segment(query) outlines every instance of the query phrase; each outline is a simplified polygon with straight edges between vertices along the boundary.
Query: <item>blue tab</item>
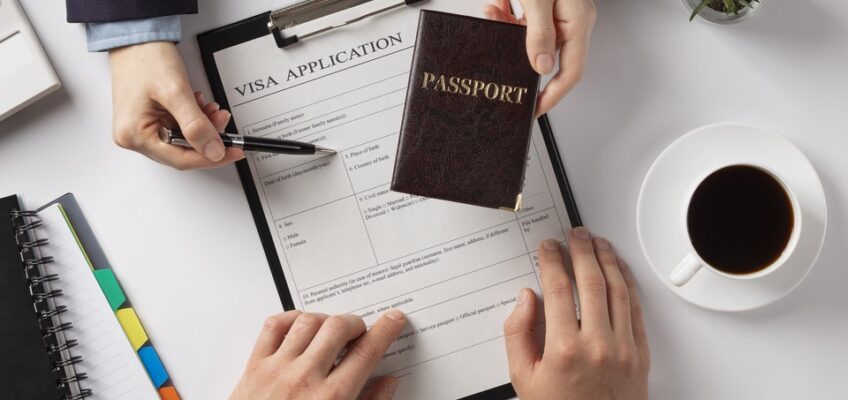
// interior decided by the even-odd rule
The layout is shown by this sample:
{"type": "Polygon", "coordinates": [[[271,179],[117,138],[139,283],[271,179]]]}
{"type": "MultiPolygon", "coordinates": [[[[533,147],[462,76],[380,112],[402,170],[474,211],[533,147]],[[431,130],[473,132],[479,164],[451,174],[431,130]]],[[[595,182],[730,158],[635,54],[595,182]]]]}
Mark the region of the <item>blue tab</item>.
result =
{"type": "Polygon", "coordinates": [[[168,379],[168,375],[158,355],[153,347],[149,346],[144,346],[138,350],[138,354],[150,377],[154,385],[157,389],[168,379]]]}

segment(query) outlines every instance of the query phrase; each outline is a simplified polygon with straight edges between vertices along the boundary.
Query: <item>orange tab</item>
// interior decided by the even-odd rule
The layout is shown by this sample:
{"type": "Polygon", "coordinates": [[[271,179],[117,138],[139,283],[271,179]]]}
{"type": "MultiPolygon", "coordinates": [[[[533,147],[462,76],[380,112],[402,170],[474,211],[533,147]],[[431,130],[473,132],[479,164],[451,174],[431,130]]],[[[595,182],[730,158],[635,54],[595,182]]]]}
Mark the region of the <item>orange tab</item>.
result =
{"type": "Polygon", "coordinates": [[[180,397],[177,392],[175,388],[171,386],[167,387],[163,387],[159,388],[159,393],[162,400],[180,400],[180,397]]]}

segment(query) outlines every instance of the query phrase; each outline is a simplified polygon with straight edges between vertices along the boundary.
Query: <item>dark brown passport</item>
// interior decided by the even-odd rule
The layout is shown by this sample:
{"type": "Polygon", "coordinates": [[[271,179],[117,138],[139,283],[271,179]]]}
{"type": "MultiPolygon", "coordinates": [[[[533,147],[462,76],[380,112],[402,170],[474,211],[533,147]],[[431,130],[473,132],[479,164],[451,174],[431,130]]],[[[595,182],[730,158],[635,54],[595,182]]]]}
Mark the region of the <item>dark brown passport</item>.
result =
{"type": "Polygon", "coordinates": [[[439,12],[423,10],[420,16],[417,41],[413,58],[400,137],[391,189],[400,192],[487,207],[517,210],[519,206],[540,78],[528,61],[525,45],[526,29],[522,26],[439,12]]]}

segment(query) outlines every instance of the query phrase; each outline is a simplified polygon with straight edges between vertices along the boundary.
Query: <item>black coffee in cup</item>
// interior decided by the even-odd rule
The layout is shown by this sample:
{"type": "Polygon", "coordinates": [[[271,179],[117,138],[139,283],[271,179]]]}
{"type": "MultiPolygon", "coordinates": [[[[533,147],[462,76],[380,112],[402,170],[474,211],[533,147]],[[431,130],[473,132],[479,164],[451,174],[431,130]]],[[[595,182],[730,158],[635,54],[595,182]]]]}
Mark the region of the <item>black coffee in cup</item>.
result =
{"type": "Polygon", "coordinates": [[[694,248],[702,259],[718,270],[730,274],[751,274],[764,269],[779,259],[789,243],[794,227],[794,214],[792,202],[782,184],[769,173],[759,168],[743,165],[735,165],[720,169],[708,176],[696,189],[689,204],[687,216],[688,232],[694,248]]]}

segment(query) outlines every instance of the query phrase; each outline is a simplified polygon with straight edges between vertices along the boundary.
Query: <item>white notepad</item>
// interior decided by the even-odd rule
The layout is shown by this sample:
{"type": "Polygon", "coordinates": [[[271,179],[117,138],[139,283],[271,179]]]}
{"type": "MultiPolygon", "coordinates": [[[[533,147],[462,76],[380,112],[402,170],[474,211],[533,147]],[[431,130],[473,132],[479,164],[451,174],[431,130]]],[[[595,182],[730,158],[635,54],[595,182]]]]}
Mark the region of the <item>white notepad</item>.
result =
{"type": "Polygon", "coordinates": [[[61,279],[50,282],[50,290],[61,290],[62,294],[57,300],[69,310],[59,315],[62,322],[69,322],[73,324],[72,328],[64,332],[65,340],[76,340],[79,344],[71,350],[74,356],[81,356],[84,361],[74,366],[76,374],[86,374],[87,378],[80,382],[81,387],[93,390],[94,399],[135,400],[158,399],[159,395],[106,299],[93,273],[92,268],[77,240],[60,204],[55,204],[39,212],[43,226],[34,230],[36,238],[49,240],[49,244],[40,251],[42,256],[54,257],[54,262],[50,264],[50,273],[59,275],[61,279]]]}

